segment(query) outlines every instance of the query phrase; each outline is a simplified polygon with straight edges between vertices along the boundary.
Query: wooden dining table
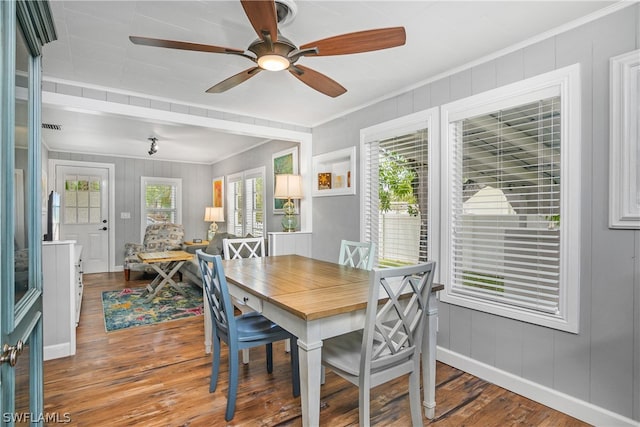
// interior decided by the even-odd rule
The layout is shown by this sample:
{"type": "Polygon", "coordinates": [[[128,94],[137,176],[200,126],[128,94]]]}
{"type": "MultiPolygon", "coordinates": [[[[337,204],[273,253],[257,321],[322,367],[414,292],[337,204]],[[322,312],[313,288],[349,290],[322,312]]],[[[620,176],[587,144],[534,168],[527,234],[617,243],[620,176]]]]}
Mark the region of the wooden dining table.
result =
{"type": "MultiPolygon", "coordinates": [[[[228,260],[222,261],[230,294],[298,337],[300,368],[302,422],[304,426],[318,426],[320,413],[322,340],[363,328],[370,281],[369,271],[343,266],[338,264],[295,255],[283,255],[258,258],[228,260]]],[[[433,293],[429,301],[422,353],[424,399],[423,403],[425,415],[433,419],[435,408],[435,356],[437,301],[433,293]]],[[[205,345],[208,353],[211,349],[211,319],[205,316],[205,345]]]]}

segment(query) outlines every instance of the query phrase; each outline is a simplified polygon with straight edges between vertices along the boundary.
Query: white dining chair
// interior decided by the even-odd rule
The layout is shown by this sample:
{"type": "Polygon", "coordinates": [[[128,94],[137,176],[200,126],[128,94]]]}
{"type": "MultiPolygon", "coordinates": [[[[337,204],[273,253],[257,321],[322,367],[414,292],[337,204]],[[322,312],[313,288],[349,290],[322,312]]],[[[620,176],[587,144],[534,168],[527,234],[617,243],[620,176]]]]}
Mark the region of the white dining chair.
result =
{"type": "MultiPolygon", "coordinates": [[[[372,242],[363,242],[344,240],[341,241],[338,264],[368,270],[372,270],[375,256],[376,244],[372,242]]],[[[324,366],[321,366],[321,384],[325,384],[325,374],[326,374],[324,366]]]]}
{"type": "Polygon", "coordinates": [[[435,261],[408,266],[373,270],[370,286],[364,329],[325,340],[322,347],[322,364],[340,376],[359,387],[359,426],[368,426],[370,422],[370,389],[403,375],[409,374],[409,391],[412,426],[423,425],[420,397],[420,356],[429,298],[431,294],[435,261]]]}
{"type": "Polygon", "coordinates": [[[250,238],[247,237],[243,238],[227,238],[223,239],[223,250],[224,258],[227,259],[251,258],[264,257],[265,255],[264,239],[261,237],[252,237],[250,238]]]}
{"type": "Polygon", "coordinates": [[[372,270],[375,258],[376,245],[372,242],[361,242],[345,240],[342,240],[341,243],[338,263],[342,265],[346,265],[367,270],[372,270]]]}

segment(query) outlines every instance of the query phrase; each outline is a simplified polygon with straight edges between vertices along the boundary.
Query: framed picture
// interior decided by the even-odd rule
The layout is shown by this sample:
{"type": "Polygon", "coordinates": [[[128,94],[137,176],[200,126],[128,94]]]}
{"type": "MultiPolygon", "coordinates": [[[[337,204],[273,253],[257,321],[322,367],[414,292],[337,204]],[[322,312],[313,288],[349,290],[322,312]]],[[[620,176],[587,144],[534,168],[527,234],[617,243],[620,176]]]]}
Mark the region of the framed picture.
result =
{"type": "Polygon", "coordinates": [[[331,189],[331,175],[330,171],[325,173],[318,173],[318,190],[322,190],[331,189]]]}
{"type": "Polygon", "coordinates": [[[610,177],[609,224],[610,228],[631,229],[640,229],[640,87],[640,49],[610,58],[610,145],[610,177]]]}
{"type": "Polygon", "coordinates": [[[224,177],[218,177],[213,180],[212,188],[213,198],[213,202],[212,207],[224,207],[224,177]]]}
{"type": "MultiPolygon", "coordinates": [[[[273,172],[273,189],[275,192],[275,184],[276,180],[275,176],[279,174],[298,174],[298,146],[272,154],[273,172]]],[[[274,199],[274,213],[283,213],[283,206],[287,199],[274,199]]],[[[297,201],[293,201],[296,203],[296,211],[297,209],[297,201]]]]}

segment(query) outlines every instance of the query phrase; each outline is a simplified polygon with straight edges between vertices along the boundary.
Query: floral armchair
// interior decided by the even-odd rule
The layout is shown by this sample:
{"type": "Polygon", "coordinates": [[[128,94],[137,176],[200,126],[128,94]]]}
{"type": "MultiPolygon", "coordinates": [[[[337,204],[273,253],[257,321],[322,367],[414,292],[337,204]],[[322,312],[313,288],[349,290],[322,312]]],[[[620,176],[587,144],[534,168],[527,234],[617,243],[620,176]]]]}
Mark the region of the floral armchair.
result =
{"type": "Polygon", "coordinates": [[[154,272],[153,268],[141,261],[138,256],[138,253],[149,252],[158,252],[174,250],[181,250],[183,246],[184,228],[182,224],[164,223],[147,225],[142,244],[134,243],[125,243],[125,253],[124,268],[125,280],[130,280],[130,270],[137,271],[154,272]]]}

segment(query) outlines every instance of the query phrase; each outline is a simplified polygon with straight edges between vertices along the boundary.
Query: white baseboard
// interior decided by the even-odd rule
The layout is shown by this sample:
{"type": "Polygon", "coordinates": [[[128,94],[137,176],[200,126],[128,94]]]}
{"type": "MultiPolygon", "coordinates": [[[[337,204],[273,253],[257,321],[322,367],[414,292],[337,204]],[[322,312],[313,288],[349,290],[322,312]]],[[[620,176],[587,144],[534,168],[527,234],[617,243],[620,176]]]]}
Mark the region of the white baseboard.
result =
{"type": "Polygon", "coordinates": [[[71,343],[63,343],[54,345],[44,346],[43,351],[43,357],[44,361],[65,357],[75,354],[75,350],[73,353],[71,350],[71,343]]]}
{"type": "Polygon", "coordinates": [[[449,350],[437,346],[437,360],[528,398],[554,409],[562,412],[595,426],[618,427],[640,427],[640,422],[634,420],[558,391],[531,381],[449,350]]]}

